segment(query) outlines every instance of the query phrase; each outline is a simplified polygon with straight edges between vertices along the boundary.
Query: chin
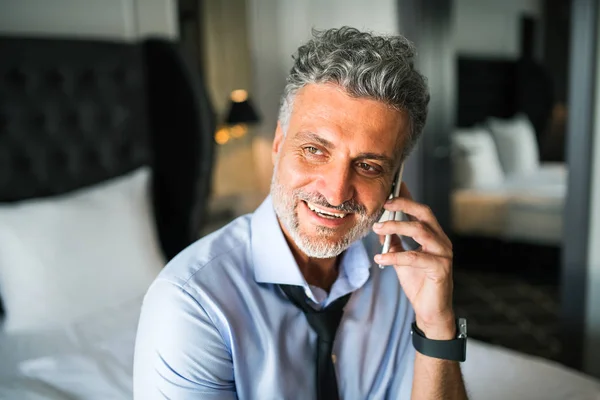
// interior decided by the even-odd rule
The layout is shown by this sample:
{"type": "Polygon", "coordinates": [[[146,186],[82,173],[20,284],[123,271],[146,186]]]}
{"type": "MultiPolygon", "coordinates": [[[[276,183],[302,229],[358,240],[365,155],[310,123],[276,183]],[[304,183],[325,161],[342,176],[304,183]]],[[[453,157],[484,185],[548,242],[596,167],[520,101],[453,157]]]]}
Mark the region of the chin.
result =
{"type": "Polygon", "coordinates": [[[308,256],[314,258],[329,258],[336,257],[349,247],[348,234],[347,229],[342,232],[316,226],[311,226],[308,230],[300,225],[298,230],[294,233],[296,245],[308,256]]]}
{"type": "Polygon", "coordinates": [[[327,241],[333,244],[342,241],[348,234],[351,228],[343,227],[339,227],[333,228],[311,223],[302,223],[302,221],[299,225],[299,230],[303,237],[309,238],[315,240],[327,241]]]}

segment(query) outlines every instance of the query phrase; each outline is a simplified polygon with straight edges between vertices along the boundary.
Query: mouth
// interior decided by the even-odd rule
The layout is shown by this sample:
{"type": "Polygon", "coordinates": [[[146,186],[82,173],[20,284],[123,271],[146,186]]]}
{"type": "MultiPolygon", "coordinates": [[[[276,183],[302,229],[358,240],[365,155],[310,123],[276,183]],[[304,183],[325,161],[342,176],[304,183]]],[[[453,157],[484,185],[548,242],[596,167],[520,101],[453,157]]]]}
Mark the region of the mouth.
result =
{"type": "Polygon", "coordinates": [[[338,220],[342,219],[349,215],[349,213],[346,213],[328,210],[308,202],[304,201],[309,210],[310,210],[319,217],[327,219],[338,220]]]}

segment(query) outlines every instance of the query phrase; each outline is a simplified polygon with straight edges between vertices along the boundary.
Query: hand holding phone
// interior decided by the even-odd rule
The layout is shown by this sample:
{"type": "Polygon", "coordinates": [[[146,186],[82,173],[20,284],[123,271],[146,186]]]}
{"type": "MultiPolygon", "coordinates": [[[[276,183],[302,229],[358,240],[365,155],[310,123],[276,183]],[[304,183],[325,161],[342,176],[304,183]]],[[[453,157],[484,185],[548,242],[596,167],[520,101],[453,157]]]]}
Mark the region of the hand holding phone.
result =
{"type": "MultiPolygon", "coordinates": [[[[404,162],[401,166],[399,171],[397,175],[392,189],[392,193],[390,194],[390,198],[394,198],[399,197],[400,192],[401,188],[403,171],[404,167],[404,162]]],[[[386,235],[385,238],[381,254],[388,253],[390,248],[392,240],[392,235],[386,235]]],[[[389,217],[388,221],[395,220],[396,218],[396,212],[389,212],[389,217]]],[[[379,268],[383,269],[384,267],[383,265],[379,265],[379,268]]]]}

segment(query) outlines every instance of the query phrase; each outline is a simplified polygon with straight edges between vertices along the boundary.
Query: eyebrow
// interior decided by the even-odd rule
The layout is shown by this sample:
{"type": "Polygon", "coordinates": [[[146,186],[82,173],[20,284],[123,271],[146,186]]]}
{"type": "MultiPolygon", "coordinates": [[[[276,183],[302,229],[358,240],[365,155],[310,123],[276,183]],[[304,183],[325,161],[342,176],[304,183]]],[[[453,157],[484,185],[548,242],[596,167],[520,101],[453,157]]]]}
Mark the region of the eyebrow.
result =
{"type": "MultiPolygon", "coordinates": [[[[365,152],[367,153],[361,153],[353,159],[358,160],[363,160],[367,159],[380,161],[385,169],[390,170],[392,169],[394,164],[394,160],[386,155],[375,153],[365,152]]],[[[331,142],[312,132],[306,131],[302,131],[297,134],[295,138],[306,139],[311,140],[318,143],[328,149],[332,149],[336,146],[331,142]]]]}
{"type": "Polygon", "coordinates": [[[297,133],[296,138],[305,139],[311,140],[317,142],[324,147],[328,148],[329,149],[335,148],[335,145],[331,142],[327,140],[312,132],[304,131],[297,133]]]}

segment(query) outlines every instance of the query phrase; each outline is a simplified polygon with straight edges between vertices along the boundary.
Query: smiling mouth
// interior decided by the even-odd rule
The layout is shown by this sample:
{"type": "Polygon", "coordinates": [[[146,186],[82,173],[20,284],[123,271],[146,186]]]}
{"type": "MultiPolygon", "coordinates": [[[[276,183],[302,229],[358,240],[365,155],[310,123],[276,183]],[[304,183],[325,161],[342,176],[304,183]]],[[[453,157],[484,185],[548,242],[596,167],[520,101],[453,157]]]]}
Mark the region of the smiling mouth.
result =
{"type": "Polygon", "coordinates": [[[348,213],[334,212],[326,210],[323,209],[311,203],[305,201],[305,203],[309,209],[319,216],[323,218],[330,219],[341,219],[349,215],[348,213]]]}

